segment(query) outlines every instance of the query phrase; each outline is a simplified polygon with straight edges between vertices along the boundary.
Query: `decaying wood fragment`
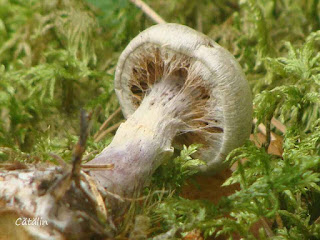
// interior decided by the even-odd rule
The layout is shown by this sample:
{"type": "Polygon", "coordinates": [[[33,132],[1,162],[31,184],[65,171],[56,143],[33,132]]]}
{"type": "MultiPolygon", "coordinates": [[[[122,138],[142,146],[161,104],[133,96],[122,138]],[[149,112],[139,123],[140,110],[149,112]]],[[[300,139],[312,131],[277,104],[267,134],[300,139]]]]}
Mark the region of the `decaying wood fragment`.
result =
{"type": "Polygon", "coordinates": [[[95,181],[81,170],[81,161],[85,146],[87,135],[87,122],[85,112],[81,113],[81,132],[79,141],[74,149],[72,167],[64,167],[41,165],[9,164],[4,169],[0,169],[0,239],[103,239],[107,237],[112,237],[112,233],[111,229],[107,229],[107,212],[104,201],[105,201],[97,187],[95,181]]]}
{"type": "Polygon", "coordinates": [[[107,218],[106,214],[106,210],[101,210],[101,196],[97,190],[94,183],[88,181],[87,177],[81,170],[80,175],[80,189],[70,177],[70,173],[60,167],[53,166],[49,167],[37,166],[29,166],[28,169],[6,170],[0,170],[0,239],[19,239],[16,234],[22,231],[26,233],[29,239],[89,239],[94,236],[96,240],[112,236],[111,229],[105,229],[106,225],[105,222],[107,218]]]}

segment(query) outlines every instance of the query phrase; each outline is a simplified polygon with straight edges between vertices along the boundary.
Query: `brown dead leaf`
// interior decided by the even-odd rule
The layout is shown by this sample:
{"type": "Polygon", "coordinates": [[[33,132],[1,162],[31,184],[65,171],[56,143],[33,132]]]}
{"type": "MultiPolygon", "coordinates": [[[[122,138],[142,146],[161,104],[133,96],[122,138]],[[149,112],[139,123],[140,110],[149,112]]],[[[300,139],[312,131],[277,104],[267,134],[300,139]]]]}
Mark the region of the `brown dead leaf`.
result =
{"type": "Polygon", "coordinates": [[[181,240],[203,240],[203,237],[201,235],[201,231],[199,229],[195,229],[191,231],[181,240]]]}

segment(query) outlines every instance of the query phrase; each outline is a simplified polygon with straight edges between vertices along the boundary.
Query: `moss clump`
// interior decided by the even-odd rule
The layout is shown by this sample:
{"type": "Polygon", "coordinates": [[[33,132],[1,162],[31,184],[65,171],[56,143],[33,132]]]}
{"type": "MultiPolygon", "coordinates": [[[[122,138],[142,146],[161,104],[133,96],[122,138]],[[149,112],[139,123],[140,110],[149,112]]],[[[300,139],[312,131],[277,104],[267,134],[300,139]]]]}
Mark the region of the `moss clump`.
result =
{"type": "MultiPolygon", "coordinates": [[[[162,166],[154,175],[153,183],[145,192],[145,197],[141,204],[134,203],[118,228],[118,236],[130,236],[151,237],[158,239],[180,239],[193,229],[200,229],[205,236],[223,235],[233,239],[236,235],[251,239],[319,239],[320,227],[319,193],[320,139],[320,79],[319,75],[320,59],[319,4],[319,0],[257,0],[179,1],[148,1],[151,7],[168,21],[181,23],[202,31],[233,53],[243,67],[254,93],[255,116],[259,123],[264,123],[271,131],[283,136],[282,156],[275,156],[249,142],[229,155],[230,163],[238,162],[238,167],[226,184],[239,183],[242,189],[225,198],[217,205],[202,200],[194,201],[179,197],[178,192],[188,176],[194,174],[189,165],[197,165],[202,163],[189,157],[196,147],[190,146],[182,151],[180,156],[162,166]],[[270,123],[273,116],[279,119],[288,127],[284,135],[270,123]],[[257,236],[249,229],[258,221],[266,223],[261,225],[257,236]],[[147,222],[148,228],[139,229],[140,221],[147,222]],[[248,159],[245,163],[240,162],[242,158],[248,159]]],[[[113,87],[114,66],[121,51],[133,37],[153,23],[128,1],[76,1],[0,0],[0,161],[19,160],[23,161],[52,160],[50,152],[59,155],[68,161],[77,136],[79,108],[87,108],[94,113],[88,144],[87,154],[99,151],[110,141],[112,134],[108,134],[105,141],[95,142],[93,136],[103,122],[118,106],[113,87]]],[[[118,123],[122,118],[116,117],[112,124],[118,123]]]]}

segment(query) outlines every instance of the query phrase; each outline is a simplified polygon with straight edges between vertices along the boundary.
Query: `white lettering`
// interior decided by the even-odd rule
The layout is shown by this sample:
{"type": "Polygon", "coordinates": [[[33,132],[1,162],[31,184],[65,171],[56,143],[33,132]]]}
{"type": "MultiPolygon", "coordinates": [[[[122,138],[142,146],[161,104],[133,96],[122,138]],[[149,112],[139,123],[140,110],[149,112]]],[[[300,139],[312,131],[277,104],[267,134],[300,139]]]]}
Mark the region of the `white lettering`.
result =
{"type": "Polygon", "coordinates": [[[27,222],[28,219],[27,218],[23,218],[22,223],[23,226],[28,225],[27,222]]]}
{"type": "Polygon", "coordinates": [[[22,225],[23,226],[29,225],[38,226],[48,225],[48,224],[47,220],[43,220],[42,217],[37,217],[33,218],[17,218],[15,222],[16,225],[18,226],[22,225]]]}
{"type": "Polygon", "coordinates": [[[15,224],[18,226],[22,224],[18,222],[20,221],[21,223],[22,219],[23,218],[18,218],[15,222],[15,224]]]}

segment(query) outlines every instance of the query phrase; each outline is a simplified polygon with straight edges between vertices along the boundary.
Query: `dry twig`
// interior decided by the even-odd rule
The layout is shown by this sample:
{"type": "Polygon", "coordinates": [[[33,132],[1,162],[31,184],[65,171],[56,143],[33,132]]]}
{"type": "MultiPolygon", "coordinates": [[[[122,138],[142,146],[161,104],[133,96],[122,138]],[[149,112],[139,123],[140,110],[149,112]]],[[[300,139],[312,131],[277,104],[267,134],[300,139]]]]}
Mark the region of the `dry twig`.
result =
{"type": "Polygon", "coordinates": [[[72,168],[71,175],[77,185],[80,186],[80,178],[81,162],[83,154],[85,150],[86,143],[88,135],[88,121],[91,117],[91,114],[87,115],[85,111],[81,109],[80,128],[80,136],[78,142],[75,147],[74,150],[72,158],[72,168]]]}
{"type": "Polygon", "coordinates": [[[55,197],[56,201],[59,201],[65,194],[70,188],[72,181],[74,181],[77,187],[81,188],[80,183],[80,176],[81,164],[82,156],[85,150],[85,147],[88,134],[88,120],[90,119],[91,115],[90,113],[88,116],[84,110],[81,111],[80,126],[80,135],[79,140],[74,149],[73,155],[72,158],[72,168],[71,172],[68,171],[49,188],[48,191],[50,193],[55,197]]]}
{"type": "Polygon", "coordinates": [[[104,169],[102,170],[112,169],[114,166],[114,164],[97,164],[93,165],[92,163],[92,165],[88,164],[85,164],[80,166],[82,167],[80,168],[89,169],[90,171],[95,170],[100,170],[104,169]]]}
{"type": "Polygon", "coordinates": [[[151,8],[145,3],[141,0],[130,0],[130,1],[143,11],[145,14],[155,22],[159,24],[162,23],[166,23],[166,21],[160,16],[151,8]]]}
{"type": "Polygon", "coordinates": [[[94,139],[96,139],[106,127],[117,114],[121,112],[121,108],[120,107],[110,115],[104,122],[96,133],[95,132],[94,139]]]}
{"type": "Polygon", "coordinates": [[[124,122],[122,121],[121,121],[110,127],[98,135],[94,140],[94,142],[98,142],[104,138],[107,134],[112,132],[116,130],[121,124],[122,123],[124,122]]]}
{"type": "Polygon", "coordinates": [[[57,161],[59,165],[63,167],[63,168],[67,168],[68,166],[68,164],[58,155],[54,153],[50,152],[49,155],[57,161]]]}

